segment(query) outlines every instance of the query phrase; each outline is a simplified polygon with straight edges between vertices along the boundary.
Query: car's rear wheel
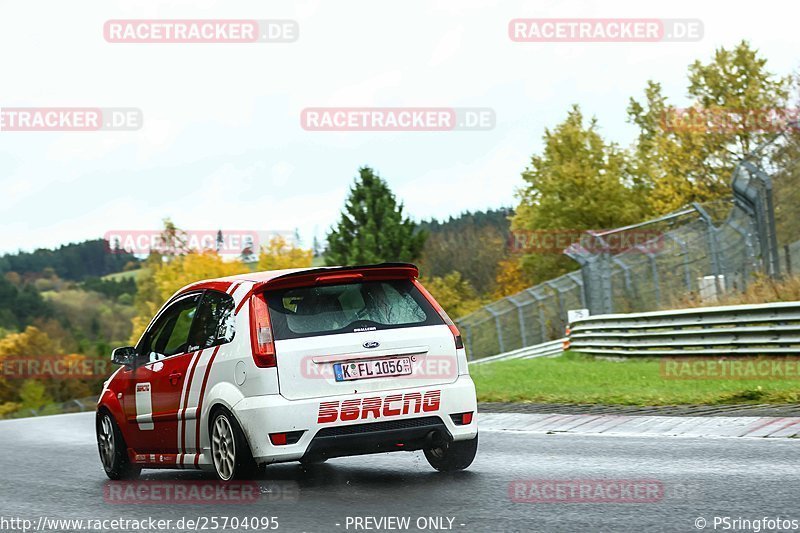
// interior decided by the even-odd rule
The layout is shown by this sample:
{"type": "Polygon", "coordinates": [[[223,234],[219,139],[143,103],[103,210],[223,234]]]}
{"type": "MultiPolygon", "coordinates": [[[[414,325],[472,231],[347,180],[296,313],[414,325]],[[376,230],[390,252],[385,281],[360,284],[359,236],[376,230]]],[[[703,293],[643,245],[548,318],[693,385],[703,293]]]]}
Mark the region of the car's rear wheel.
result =
{"type": "Polygon", "coordinates": [[[103,411],[98,414],[96,424],[96,431],[99,453],[106,474],[111,480],[132,479],[137,478],[141,472],[141,467],[131,464],[127,452],[127,447],[120,430],[113,416],[108,411],[103,411]]]}
{"type": "Polygon", "coordinates": [[[469,440],[448,442],[436,447],[423,450],[424,454],[430,465],[438,471],[449,472],[463,470],[470,466],[476,455],[478,443],[478,436],[476,435],[474,439],[469,440]]]}
{"type": "Polygon", "coordinates": [[[258,470],[243,432],[237,421],[230,412],[223,408],[218,408],[213,414],[210,427],[212,459],[216,474],[220,480],[225,482],[235,479],[242,479],[252,477],[258,470]]]}

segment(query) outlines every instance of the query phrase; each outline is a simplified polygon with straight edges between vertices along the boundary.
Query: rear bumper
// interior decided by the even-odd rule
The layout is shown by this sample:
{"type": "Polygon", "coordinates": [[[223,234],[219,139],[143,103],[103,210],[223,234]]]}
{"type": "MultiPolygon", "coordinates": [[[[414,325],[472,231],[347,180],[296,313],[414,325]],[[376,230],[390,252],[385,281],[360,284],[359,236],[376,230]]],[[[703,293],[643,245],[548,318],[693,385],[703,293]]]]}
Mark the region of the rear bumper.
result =
{"type": "Polygon", "coordinates": [[[233,406],[233,411],[245,433],[257,463],[268,463],[365,454],[393,451],[418,450],[432,445],[436,439],[455,440],[466,440],[476,437],[478,429],[475,416],[468,425],[456,425],[449,415],[477,411],[474,383],[468,375],[461,375],[454,383],[398,390],[291,401],[278,394],[246,398],[233,406]],[[320,403],[336,402],[340,405],[359,406],[366,399],[368,403],[378,397],[385,401],[388,397],[392,402],[388,411],[359,410],[356,418],[351,409],[348,421],[320,422],[320,403]],[[404,400],[391,398],[423,396],[440,390],[438,405],[426,404],[424,409],[415,409],[416,403],[411,401],[407,414],[403,414],[404,400]],[[271,433],[303,431],[295,444],[273,445],[268,437],[271,433]]]}
{"type": "Polygon", "coordinates": [[[414,451],[452,441],[452,436],[440,417],[432,416],[388,422],[379,422],[320,429],[313,438],[303,457],[310,460],[395,451],[414,451]]]}

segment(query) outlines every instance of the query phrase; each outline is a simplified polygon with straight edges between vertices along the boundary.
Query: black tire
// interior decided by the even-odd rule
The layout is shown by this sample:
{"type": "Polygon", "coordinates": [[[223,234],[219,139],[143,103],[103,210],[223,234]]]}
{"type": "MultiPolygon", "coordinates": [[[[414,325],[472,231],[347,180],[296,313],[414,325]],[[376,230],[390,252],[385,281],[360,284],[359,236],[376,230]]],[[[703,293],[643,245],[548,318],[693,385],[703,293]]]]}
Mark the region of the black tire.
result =
{"type": "Polygon", "coordinates": [[[224,407],[218,407],[213,412],[210,420],[209,431],[212,459],[215,474],[220,481],[226,482],[234,480],[250,479],[257,475],[260,469],[253,458],[252,453],[243,431],[235,417],[224,407]],[[215,439],[215,428],[219,429],[218,424],[226,425],[230,430],[231,438],[215,439]],[[232,458],[228,455],[232,451],[232,458]]]}
{"type": "Polygon", "coordinates": [[[470,466],[476,455],[478,444],[478,436],[476,435],[474,439],[469,440],[449,442],[439,447],[426,449],[424,451],[425,456],[431,466],[435,469],[442,472],[452,472],[466,469],[470,466]]]}
{"type": "Polygon", "coordinates": [[[141,472],[141,467],[130,462],[127,452],[127,447],[120,429],[114,417],[107,410],[99,411],[96,418],[96,436],[102,465],[107,476],[112,480],[129,480],[138,478],[141,472]]]}

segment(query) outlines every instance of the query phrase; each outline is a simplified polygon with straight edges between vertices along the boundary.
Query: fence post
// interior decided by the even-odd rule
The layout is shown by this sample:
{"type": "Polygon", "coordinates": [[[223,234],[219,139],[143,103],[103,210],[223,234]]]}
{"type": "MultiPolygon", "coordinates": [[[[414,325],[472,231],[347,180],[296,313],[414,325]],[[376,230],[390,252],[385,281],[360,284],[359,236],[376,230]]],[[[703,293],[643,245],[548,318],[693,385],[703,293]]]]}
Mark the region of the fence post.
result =
{"type": "Polygon", "coordinates": [[[748,264],[748,261],[752,261],[754,257],[754,251],[753,253],[751,234],[749,233],[739,226],[740,225],[731,219],[728,224],[732,229],[741,235],[745,246],[745,256],[742,263],[742,291],[747,285],[747,281],[749,276],[749,272],[752,268],[752,264],[748,264]]]}
{"type": "Polygon", "coordinates": [[[614,256],[613,261],[622,267],[624,280],[626,290],[628,293],[628,297],[631,297],[632,293],[632,287],[630,275],[630,267],[620,259],[615,257],[614,256]]]}
{"type": "Polygon", "coordinates": [[[524,306],[518,302],[513,296],[508,296],[507,300],[511,301],[516,307],[517,309],[520,332],[522,347],[528,346],[526,338],[526,330],[524,316],[522,308],[524,306]]]}
{"type": "MultiPolygon", "coordinates": [[[[564,254],[577,262],[581,267],[583,305],[589,309],[594,314],[603,314],[605,307],[602,280],[598,281],[597,269],[602,268],[598,266],[598,256],[593,254],[577,243],[574,243],[564,251],[564,254]]],[[[596,239],[594,234],[588,232],[584,234],[596,239]]]]}
{"type": "Polygon", "coordinates": [[[486,309],[494,318],[497,333],[499,353],[503,353],[506,351],[505,348],[502,331],[499,318],[500,315],[501,314],[487,306],[486,309]]]}
{"type": "Polygon", "coordinates": [[[720,274],[720,269],[717,244],[716,239],[715,227],[710,216],[702,206],[698,203],[694,201],[693,205],[706,225],[707,237],[710,255],[712,270],[712,274],[716,276],[720,274]]]}
{"type": "MultiPolygon", "coordinates": [[[[780,263],[778,250],[772,191],[772,182],[770,176],[754,165],[750,161],[744,160],[735,169],[732,184],[735,202],[746,212],[755,219],[762,260],[763,269],[770,277],[780,277],[780,263]]],[[[761,148],[757,148],[753,153],[757,153],[761,148]]]]}
{"type": "Polygon", "coordinates": [[[785,243],[784,248],[784,249],[787,273],[790,277],[792,274],[792,269],[791,250],[789,245],[785,243]]]}
{"type": "Polygon", "coordinates": [[[561,292],[557,286],[550,280],[545,282],[546,285],[552,289],[555,293],[558,302],[559,312],[559,316],[565,324],[567,319],[565,306],[563,301],[561,292]]]}
{"type": "Polygon", "coordinates": [[[686,286],[687,292],[691,292],[692,288],[691,275],[688,259],[688,247],[685,241],[672,234],[667,231],[666,235],[669,239],[673,240],[681,249],[681,254],[683,257],[683,263],[684,275],[686,286]]]}
{"type": "Polygon", "coordinates": [[[591,231],[589,233],[595,240],[601,243],[599,255],[595,256],[600,265],[600,273],[602,300],[602,308],[604,313],[614,313],[613,292],[611,278],[611,272],[613,268],[611,265],[611,256],[610,247],[605,239],[600,235],[591,231]]]}
{"type": "Polygon", "coordinates": [[[653,252],[648,250],[644,245],[640,245],[636,247],[638,249],[647,256],[651,266],[651,272],[655,291],[656,307],[661,307],[661,297],[660,282],[657,263],[653,252]]]}
{"type": "Polygon", "coordinates": [[[581,304],[583,307],[587,307],[585,288],[583,284],[582,279],[574,272],[567,273],[567,277],[573,281],[579,289],[579,295],[581,304]]]}
{"type": "Polygon", "coordinates": [[[699,214],[701,218],[706,224],[712,267],[712,273],[714,277],[715,289],[718,298],[722,292],[719,282],[719,277],[722,272],[720,267],[718,246],[716,229],[709,214],[699,203],[693,201],[692,205],[699,214]]]}
{"type": "Polygon", "coordinates": [[[541,338],[541,342],[544,342],[548,340],[547,338],[545,318],[541,303],[541,298],[534,292],[534,288],[530,288],[526,291],[532,295],[536,303],[538,311],[540,324],[541,338]]]}
{"type": "Polygon", "coordinates": [[[472,326],[468,325],[465,325],[464,328],[466,331],[466,340],[467,342],[465,350],[468,360],[472,350],[472,326]]]}

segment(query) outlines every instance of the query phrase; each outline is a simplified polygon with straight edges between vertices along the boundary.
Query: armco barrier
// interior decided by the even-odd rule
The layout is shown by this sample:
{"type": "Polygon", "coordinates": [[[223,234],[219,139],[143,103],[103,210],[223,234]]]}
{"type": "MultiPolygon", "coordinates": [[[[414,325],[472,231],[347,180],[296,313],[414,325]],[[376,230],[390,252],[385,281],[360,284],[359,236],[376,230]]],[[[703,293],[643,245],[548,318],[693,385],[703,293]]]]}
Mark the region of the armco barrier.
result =
{"type": "Polygon", "coordinates": [[[783,355],[800,355],[800,302],[781,302],[766,304],[710,307],[639,313],[596,315],[571,323],[570,348],[578,352],[600,355],[633,356],[754,355],[762,354],[783,355]]]}
{"type": "Polygon", "coordinates": [[[527,347],[508,352],[493,356],[470,361],[469,364],[473,365],[515,359],[528,359],[540,357],[560,355],[563,351],[563,344],[566,338],[562,338],[532,346],[527,347]]]}

